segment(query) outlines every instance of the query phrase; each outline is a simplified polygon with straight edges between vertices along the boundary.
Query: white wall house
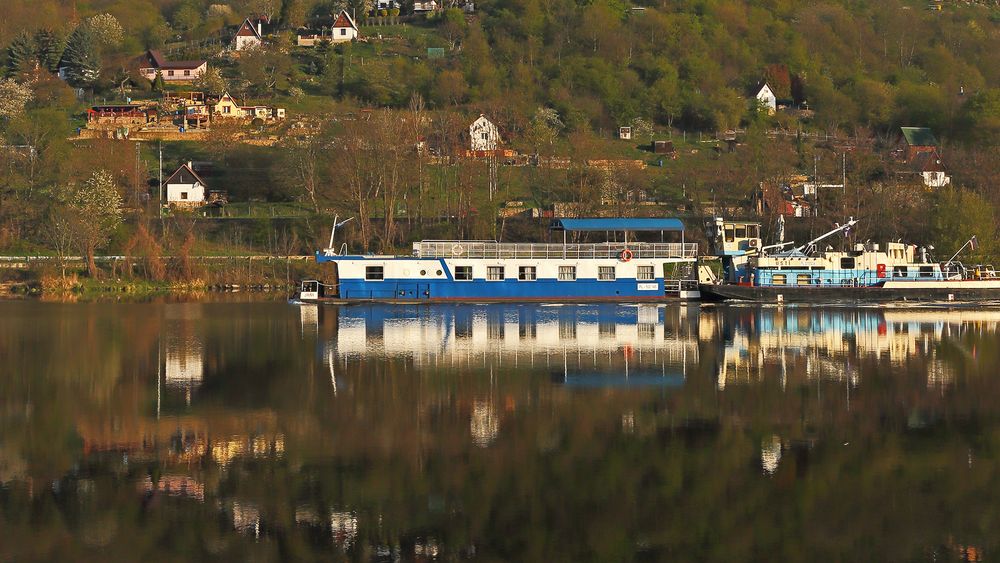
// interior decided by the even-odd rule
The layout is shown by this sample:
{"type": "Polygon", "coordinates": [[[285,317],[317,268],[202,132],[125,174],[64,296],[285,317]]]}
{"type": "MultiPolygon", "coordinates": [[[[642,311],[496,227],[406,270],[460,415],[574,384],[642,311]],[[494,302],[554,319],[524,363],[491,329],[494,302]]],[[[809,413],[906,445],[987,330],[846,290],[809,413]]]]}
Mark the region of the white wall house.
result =
{"type": "Polygon", "coordinates": [[[240,27],[235,36],[233,42],[233,48],[237,51],[244,51],[259,48],[262,44],[262,33],[261,24],[259,20],[255,26],[248,17],[240,27]]]}
{"type": "Polygon", "coordinates": [[[766,108],[769,114],[773,114],[777,108],[777,100],[775,94],[765,82],[757,91],[754,97],[762,106],[766,108]]]}
{"type": "Polygon", "coordinates": [[[359,35],[358,27],[345,9],[341,11],[332,27],[332,35],[330,39],[332,43],[347,42],[357,39],[359,35]]]}
{"type": "Polygon", "coordinates": [[[472,151],[491,151],[496,150],[501,142],[498,127],[481,114],[480,117],[471,124],[469,128],[470,140],[470,147],[472,151]]]}
{"type": "Polygon", "coordinates": [[[140,64],[139,73],[149,80],[155,80],[158,71],[165,82],[183,82],[197,80],[207,69],[207,61],[202,60],[180,61],[168,61],[158,50],[149,50],[140,64]]]}
{"type": "Polygon", "coordinates": [[[198,207],[204,204],[206,200],[206,184],[194,171],[190,162],[179,167],[164,183],[167,204],[182,207],[198,207]]]}

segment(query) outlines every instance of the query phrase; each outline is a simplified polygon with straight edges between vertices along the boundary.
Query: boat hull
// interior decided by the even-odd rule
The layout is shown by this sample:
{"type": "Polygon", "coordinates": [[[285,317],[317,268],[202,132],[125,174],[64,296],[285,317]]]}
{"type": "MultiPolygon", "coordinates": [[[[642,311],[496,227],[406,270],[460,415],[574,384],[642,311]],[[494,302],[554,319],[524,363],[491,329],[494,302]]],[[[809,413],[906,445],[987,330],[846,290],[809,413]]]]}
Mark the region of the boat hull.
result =
{"type": "Polygon", "coordinates": [[[968,281],[929,282],[917,282],[893,285],[889,283],[877,286],[858,287],[808,286],[769,287],[729,284],[700,284],[701,299],[711,301],[743,301],[769,303],[821,303],[949,302],[975,302],[1000,301],[1000,282],[968,281]]]}
{"type": "Polygon", "coordinates": [[[700,300],[697,292],[688,291],[681,295],[631,296],[571,297],[560,296],[540,297],[452,297],[406,298],[377,297],[371,298],[335,298],[331,297],[305,298],[297,296],[292,300],[303,303],[330,304],[379,303],[406,305],[419,304],[462,303],[474,304],[485,303],[543,303],[576,304],[599,303],[673,303],[700,300]]]}

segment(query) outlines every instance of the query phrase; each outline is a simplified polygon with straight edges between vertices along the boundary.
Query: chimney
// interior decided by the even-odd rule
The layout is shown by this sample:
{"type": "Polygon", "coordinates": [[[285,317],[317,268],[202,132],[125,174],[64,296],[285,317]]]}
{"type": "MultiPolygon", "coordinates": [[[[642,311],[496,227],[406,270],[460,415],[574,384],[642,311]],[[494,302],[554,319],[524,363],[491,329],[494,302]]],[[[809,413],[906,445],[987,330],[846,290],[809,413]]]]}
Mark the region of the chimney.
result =
{"type": "Polygon", "coordinates": [[[257,32],[259,36],[262,36],[262,27],[261,18],[258,18],[257,23],[257,32]]]}

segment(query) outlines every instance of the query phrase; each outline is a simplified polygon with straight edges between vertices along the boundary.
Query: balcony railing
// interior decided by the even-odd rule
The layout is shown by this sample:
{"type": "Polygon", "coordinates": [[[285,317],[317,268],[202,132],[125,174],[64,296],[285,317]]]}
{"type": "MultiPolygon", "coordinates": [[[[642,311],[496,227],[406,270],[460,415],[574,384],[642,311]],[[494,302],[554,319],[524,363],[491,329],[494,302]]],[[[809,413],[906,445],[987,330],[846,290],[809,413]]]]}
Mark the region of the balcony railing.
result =
{"type": "Polygon", "coordinates": [[[627,249],[631,254],[631,259],[693,259],[697,257],[698,247],[696,243],[607,243],[585,244],[515,243],[502,243],[491,241],[424,241],[412,244],[414,256],[426,258],[514,259],[599,259],[620,258],[627,249]]]}

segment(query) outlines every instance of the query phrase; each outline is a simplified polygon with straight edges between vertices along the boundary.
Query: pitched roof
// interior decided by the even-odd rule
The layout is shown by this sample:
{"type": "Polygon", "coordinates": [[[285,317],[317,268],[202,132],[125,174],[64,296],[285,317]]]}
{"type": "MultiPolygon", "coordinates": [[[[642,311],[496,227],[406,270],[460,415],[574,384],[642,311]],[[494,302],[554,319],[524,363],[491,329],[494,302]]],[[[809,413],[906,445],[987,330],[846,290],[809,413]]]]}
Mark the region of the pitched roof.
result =
{"type": "Polygon", "coordinates": [[[157,50],[150,49],[147,53],[147,58],[154,68],[175,70],[196,69],[207,63],[207,61],[203,60],[175,61],[169,61],[157,50]]]}
{"type": "Polygon", "coordinates": [[[261,37],[256,28],[251,22],[248,17],[243,23],[239,29],[236,34],[237,37],[241,36],[246,37],[255,37],[259,40],[261,37]]]}
{"type": "Polygon", "coordinates": [[[346,28],[348,27],[357,30],[358,29],[354,21],[346,10],[341,10],[341,11],[337,18],[332,27],[335,28],[346,28]]]}
{"type": "Polygon", "coordinates": [[[175,184],[190,184],[199,183],[203,186],[208,186],[193,170],[186,162],[178,168],[164,183],[164,185],[175,184]]]}
{"type": "Polygon", "coordinates": [[[907,144],[911,146],[937,146],[938,143],[930,128],[920,127],[901,127],[902,134],[907,144]]]}

